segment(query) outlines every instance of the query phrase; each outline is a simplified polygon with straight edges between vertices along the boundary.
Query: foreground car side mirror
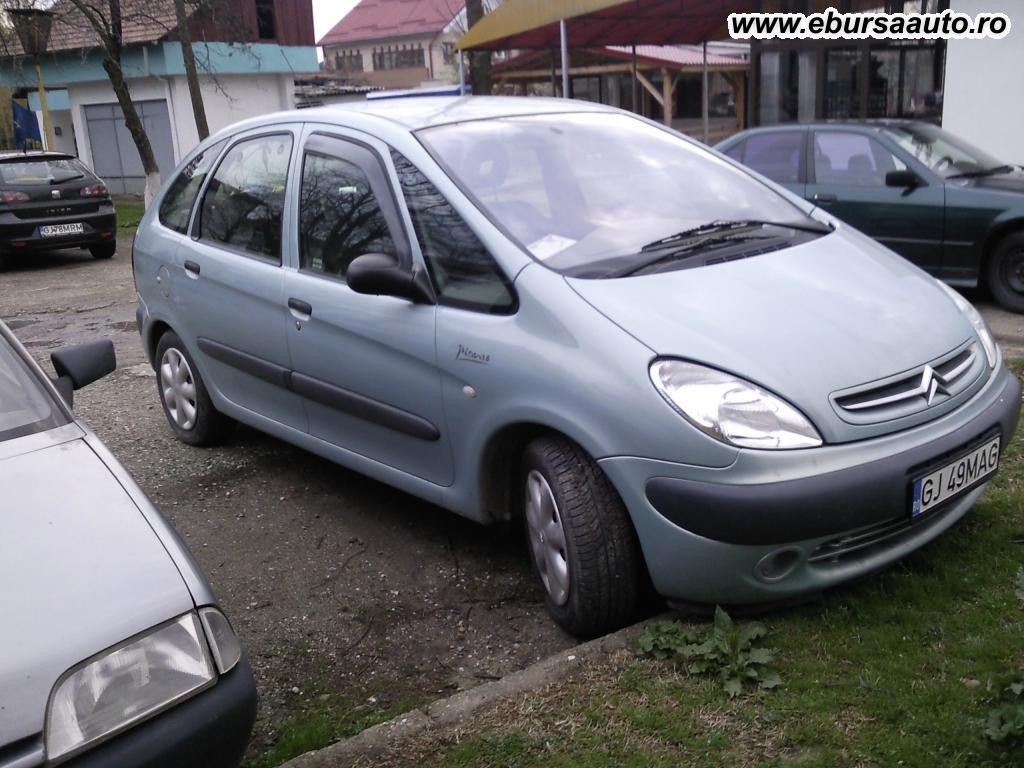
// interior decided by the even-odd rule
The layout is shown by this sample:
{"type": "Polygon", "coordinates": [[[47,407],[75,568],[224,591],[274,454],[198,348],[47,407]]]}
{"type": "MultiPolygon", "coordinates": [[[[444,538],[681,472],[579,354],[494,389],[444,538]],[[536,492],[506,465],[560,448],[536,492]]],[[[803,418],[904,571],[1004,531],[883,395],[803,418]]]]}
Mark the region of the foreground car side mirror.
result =
{"type": "Polygon", "coordinates": [[[352,260],[345,274],[348,285],[355,292],[364,294],[393,296],[406,299],[415,303],[434,303],[434,296],[428,279],[424,272],[414,267],[410,270],[400,265],[396,258],[388,254],[372,253],[359,256],[352,260]]]}
{"type": "Polygon", "coordinates": [[[65,348],[51,353],[51,361],[57,374],[54,384],[69,406],[73,405],[73,391],[80,389],[113,372],[116,368],[116,357],[113,343],[108,339],[65,348]]]}
{"type": "Polygon", "coordinates": [[[910,190],[914,189],[920,186],[924,186],[924,181],[913,171],[908,169],[906,170],[896,170],[887,172],[885,179],[885,183],[887,187],[904,188],[910,190]]]}

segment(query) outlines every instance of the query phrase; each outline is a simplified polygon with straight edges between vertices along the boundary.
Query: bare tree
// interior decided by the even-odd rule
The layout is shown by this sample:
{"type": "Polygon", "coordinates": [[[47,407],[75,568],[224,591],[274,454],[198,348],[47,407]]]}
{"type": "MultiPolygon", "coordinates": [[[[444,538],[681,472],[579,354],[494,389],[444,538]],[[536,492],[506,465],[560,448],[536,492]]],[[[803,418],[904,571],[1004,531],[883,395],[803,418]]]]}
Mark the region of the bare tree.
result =
{"type": "Polygon", "coordinates": [[[189,27],[189,16],[186,12],[185,5],[185,0],[174,0],[178,35],[182,50],[186,75],[196,125],[200,142],[209,136],[209,129],[198,77],[195,57],[193,52],[191,34],[189,27]]]}

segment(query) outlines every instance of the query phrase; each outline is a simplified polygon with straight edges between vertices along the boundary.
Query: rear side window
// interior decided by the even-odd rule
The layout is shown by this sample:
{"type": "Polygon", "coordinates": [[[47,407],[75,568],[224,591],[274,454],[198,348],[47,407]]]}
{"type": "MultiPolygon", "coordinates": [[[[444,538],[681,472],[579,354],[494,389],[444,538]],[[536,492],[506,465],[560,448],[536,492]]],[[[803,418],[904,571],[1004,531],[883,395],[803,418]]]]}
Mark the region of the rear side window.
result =
{"type": "Polygon", "coordinates": [[[225,142],[221,141],[211,146],[194,157],[174,180],[162,200],[159,210],[159,220],[162,225],[180,233],[186,232],[193,205],[205,178],[225,142]]]}
{"type": "Polygon", "coordinates": [[[420,246],[442,303],[502,315],[515,309],[515,298],[506,278],[488,251],[461,217],[431,182],[404,156],[393,150],[392,157],[420,246]]]}
{"type": "Polygon", "coordinates": [[[779,183],[798,183],[800,176],[800,168],[803,143],[803,131],[797,131],[773,132],[752,135],[742,144],[741,154],[728,154],[759,173],[779,183]]]}
{"type": "Polygon", "coordinates": [[[280,261],[283,213],[287,175],[293,137],[289,134],[256,137],[240,142],[228,150],[209,183],[201,207],[201,238],[228,246],[246,253],[280,261]]]}
{"type": "Polygon", "coordinates": [[[75,158],[43,158],[32,160],[0,163],[0,181],[6,184],[58,184],[84,177],[92,174],[75,158]]]}
{"type": "Polygon", "coordinates": [[[304,159],[300,198],[299,222],[300,246],[300,268],[343,278],[352,260],[361,255],[372,253],[383,253],[397,257],[397,250],[383,211],[366,174],[358,165],[338,156],[307,152],[304,159]]]}

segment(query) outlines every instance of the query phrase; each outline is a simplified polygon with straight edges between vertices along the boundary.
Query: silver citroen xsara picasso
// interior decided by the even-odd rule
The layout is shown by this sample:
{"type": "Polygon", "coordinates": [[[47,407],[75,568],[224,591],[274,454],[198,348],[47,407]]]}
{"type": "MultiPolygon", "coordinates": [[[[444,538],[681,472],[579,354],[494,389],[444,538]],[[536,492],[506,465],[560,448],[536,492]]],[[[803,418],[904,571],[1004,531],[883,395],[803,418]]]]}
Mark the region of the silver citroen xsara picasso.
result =
{"type": "Polygon", "coordinates": [[[887,565],[950,528],[977,500],[1015,429],[1021,392],[979,314],[965,300],[895,254],[756,174],[662,126],[602,105],[562,100],[468,97],[388,100],[278,114],[236,125],[206,140],[186,159],[140,224],[134,255],[140,328],[170,426],[186,443],[205,444],[220,440],[238,420],[482,523],[522,517],[551,616],[571,633],[592,634],[628,621],[647,582],[672,603],[747,605],[799,598],[887,565]]]}

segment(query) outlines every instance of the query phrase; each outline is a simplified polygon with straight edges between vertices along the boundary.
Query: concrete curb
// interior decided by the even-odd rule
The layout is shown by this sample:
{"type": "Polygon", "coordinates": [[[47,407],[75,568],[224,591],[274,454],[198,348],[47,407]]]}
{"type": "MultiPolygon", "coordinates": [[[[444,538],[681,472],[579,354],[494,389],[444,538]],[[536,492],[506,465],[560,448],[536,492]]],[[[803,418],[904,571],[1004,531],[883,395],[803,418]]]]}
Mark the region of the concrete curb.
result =
{"type": "Polygon", "coordinates": [[[283,764],[282,768],[339,768],[350,765],[358,759],[377,756],[428,730],[457,725],[481,707],[526,692],[537,689],[566,678],[582,666],[629,646],[647,623],[665,617],[657,616],[558,653],[540,661],[523,670],[510,674],[499,680],[479,685],[403,714],[391,720],[372,727],[354,736],[319,750],[306,753],[283,764]]]}

